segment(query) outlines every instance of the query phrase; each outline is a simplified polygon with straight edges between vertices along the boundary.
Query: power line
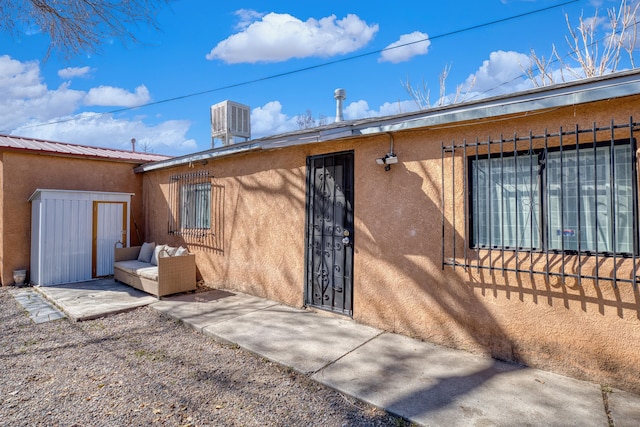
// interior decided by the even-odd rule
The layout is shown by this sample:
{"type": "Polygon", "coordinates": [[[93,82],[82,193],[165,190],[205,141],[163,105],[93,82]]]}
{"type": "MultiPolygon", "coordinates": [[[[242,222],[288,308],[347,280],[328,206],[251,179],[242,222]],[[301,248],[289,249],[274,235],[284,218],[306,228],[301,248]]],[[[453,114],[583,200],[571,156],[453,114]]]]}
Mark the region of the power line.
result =
{"type": "MultiPolygon", "coordinates": [[[[379,54],[383,52],[454,35],[522,18],[528,16],[544,12],[578,2],[581,0],[570,0],[561,3],[504,18],[499,19],[459,29],[418,40],[391,47],[370,51],[360,54],[318,64],[271,75],[259,78],[183,95],[130,107],[121,108],[94,114],[100,116],[110,114],[114,114],[141,108],[173,102],[212,93],[258,83],[329,66],[373,55],[379,54]]],[[[27,129],[81,120],[77,117],[69,118],[22,127],[27,129]]],[[[0,131],[8,133],[10,131],[0,131]]]]}

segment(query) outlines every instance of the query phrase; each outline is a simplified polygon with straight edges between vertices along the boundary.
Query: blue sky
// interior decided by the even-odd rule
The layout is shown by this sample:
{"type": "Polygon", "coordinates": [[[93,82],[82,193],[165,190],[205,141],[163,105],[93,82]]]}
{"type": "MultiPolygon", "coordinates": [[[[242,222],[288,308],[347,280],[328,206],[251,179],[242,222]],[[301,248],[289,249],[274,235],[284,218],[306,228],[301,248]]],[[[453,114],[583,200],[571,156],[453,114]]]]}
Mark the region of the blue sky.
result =
{"type": "Polygon", "coordinates": [[[582,0],[551,9],[567,0],[462,0],[455,2],[433,1],[330,1],[321,2],[275,1],[214,2],[178,0],[158,12],[159,31],[144,27],[134,30],[139,42],[124,44],[116,39],[102,46],[99,53],[66,59],[54,53],[45,61],[48,39],[38,31],[12,37],[0,33],[0,132],[81,144],[128,149],[134,136],[146,150],[161,154],[182,155],[211,148],[209,106],[227,99],[251,106],[252,137],[256,138],[298,129],[296,117],[307,112],[331,122],[335,117],[334,89],[346,88],[345,120],[415,111],[416,107],[402,82],[421,87],[424,81],[430,89],[430,102],[435,106],[440,95],[439,76],[445,66],[451,69],[446,81],[446,95],[453,96],[457,86],[475,82],[467,97],[491,96],[530,88],[532,83],[523,76],[522,65],[528,65],[530,50],[549,58],[554,43],[560,55],[567,55],[565,13],[576,26],[580,15],[592,17],[597,6],[603,18],[607,8],[619,5],[617,0],[582,0]],[[408,46],[380,52],[387,47],[426,39],[408,46]],[[481,25],[525,14],[526,16],[489,25],[481,25]]]}

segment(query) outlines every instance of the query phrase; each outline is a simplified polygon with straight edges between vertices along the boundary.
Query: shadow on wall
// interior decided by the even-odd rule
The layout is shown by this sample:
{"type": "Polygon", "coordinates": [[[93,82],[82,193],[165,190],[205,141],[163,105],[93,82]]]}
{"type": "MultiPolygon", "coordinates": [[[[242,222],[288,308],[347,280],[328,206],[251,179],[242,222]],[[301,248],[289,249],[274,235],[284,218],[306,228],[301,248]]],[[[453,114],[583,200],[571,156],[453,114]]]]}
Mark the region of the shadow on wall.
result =
{"type": "MultiPolygon", "coordinates": [[[[407,335],[419,337],[457,348],[469,348],[469,340],[475,342],[473,348],[482,348],[492,356],[508,360],[519,360],[514,354],[516,346],[491,313],[475,294],[473,288],[442,270],[440,260],[442,250],[439,232],[442,228],[439,203],[435,202],[441,200],[441,183],[423,162],[413,162],[405,158],[388,172],[381,170],[379,175],[356,181],[357,191],[376,195],[385,194],[383,205],[370,197],[370,206],[361,202],[356,214],[364,231],[358,232],[357,257],[367,263],[359,269],[366,272],[366,279],[357,281],[363,285],[356,291],[362,300],[358,304],[360,309],[366,313],[355,313],[355,317],[407,335]]],[[[448,222],[445,227],[452,228],[448,222]]]]}
{"type": "MultiPolygon", "coordinates": [[[[632,284],[626,283],[615,285],[609,280],[600,279],[597,284],[594,279],[584,279],[580,280],[568,277],[563,281],[561,276],[547,276],[543,273],[530,273],[522,272],[516,275],[509,273],[502,274],[500,266],[491,271],[484,270],[471,266],[464,270],[468,282],[484,296],[490,293],[497,298],[499,294],[504,294],[507,299],[515,297],[522,302],[529,300],[535,304],[546,303],[550,308],[560,303],[565,309],[570,310],[579,304],[580,310],[586,313],[595,310],[601,315],[606,316],[606,308],[611,308],[615,310],[617,317],[622,319],[631,316],[640,320],[640,288],[637,284],[635,290],[632,284]]],[[[602,260],[598,262],[601,271],[605,271],[610,268],[611,260],[602,260]]],[[[504,260],[505,264],[514,264],[515,254],[511,253],[504,260]]],[[[540,263],[545,254],[536,254],[534,261],[540,263]]],[[[487,255],[479,260],[481,265],[488,264],[487,255]]],[[[549,263],[549,268],[553,269],[555,264],[561,262],[556,260],[549,263]]],[[[617,263],[619,267],[623,267],[625,260],[621,259],[617,263]]],[[[456,269],[462,270],[462,266],[456,269]]]]}
{"type": "Polygon", "coordinates": [[[462,182],[442,180],[439,153],[430,160],[398,152],[403,161],[386,172],[360,179],[356,183],[359,194],[378,195],[360,203],[356,214],[359,220],[357,267],[361,275],[357,282],[355,319],[396,332],[452,347],[482,352],[500,360],[514,361],[566,373],[575,377],[613,382],[626,389],[638,389],[640,385],[629,372],[638,372],[631,361],[638,359],[625,347],[624,338],[633,335],[633,325],[620,321],[623,317],[632,321],[640,317],[640,295],[629,283],[626,290],[602,281],[599,287],[584,280],[581,284],[551,280],[546,282],[543,276],[531,277],[527,274],[501,274],[500,269],[475,271],[472,267],[442,266],[442,258],[452,256],[452,241],[460,259],[465,251],[465,212],[454,213],[442,207],[442,194],[462,200],[466,189],[462,182]],[[592,315],[597,312],[608,321],[600,322],[592,315]]]}

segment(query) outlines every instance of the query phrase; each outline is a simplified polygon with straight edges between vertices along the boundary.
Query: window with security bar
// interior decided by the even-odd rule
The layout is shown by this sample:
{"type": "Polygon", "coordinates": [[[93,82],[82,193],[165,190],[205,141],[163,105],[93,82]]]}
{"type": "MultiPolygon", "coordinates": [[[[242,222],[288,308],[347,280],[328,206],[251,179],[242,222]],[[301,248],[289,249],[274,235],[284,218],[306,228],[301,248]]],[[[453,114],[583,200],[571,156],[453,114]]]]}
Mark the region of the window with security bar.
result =
{"type": "Polygon", "coordinates": [[[513,248],[537,250],[545,248],[556,251],[572,251],[629,254],[634,251],[633,240],[632,148],[629,140],[611,145],[603,145],[547,149],[536,152],[492,154],[489,158],[470,158],[471,204],[471,245],[477,248],[513,248]]]}
{"type": "Polygon", "coordinates": [[[169,234],[190,235],[203,236],[210,233],[212,228],[211,219],[212,193],[212,186],[209,174],[207,171],[177,175],[173,175],[170,179],[169,204],[170,208],[169,223],[169,234]]]}

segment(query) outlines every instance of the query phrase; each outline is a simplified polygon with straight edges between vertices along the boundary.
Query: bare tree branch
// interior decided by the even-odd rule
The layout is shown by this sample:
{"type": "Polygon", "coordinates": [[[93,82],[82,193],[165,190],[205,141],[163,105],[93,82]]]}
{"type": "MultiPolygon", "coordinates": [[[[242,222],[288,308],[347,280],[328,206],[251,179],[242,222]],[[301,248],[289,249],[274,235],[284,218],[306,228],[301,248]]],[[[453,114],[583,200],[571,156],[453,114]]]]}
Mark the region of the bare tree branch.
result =
{"type": "Polygon", "coordinates": [[[50,37],[50,45],[46,56],[57,50],[66,59],[82,53],[95,53],[101,45],[112,39],[133,42],[137,41],[133,31],[138,25],[148,25],[158,30],[156,14],[160,6],[168,4],[171,0],[5,0],[0,1],[0,30],[15,36],[21,33],[43,32],[50,37]]]}
{"type": "Polygon", "coordinates": [[[578,26],[574,28],[567,13],[565,17],[569,34],[564,38],[571,49],[568,56],[578,65],[575,67],[562,60],[554,45],[552,54],[548,60],[538,55],[532,49],[531,56],[532,63],[525,73],[531,82],[536,86],[543,86],[556,83],[555,73],[559,74],[559,80],[565,81],[565,72],[573,79],[594,77],[617,71],[620,65],[622,50],[626,51],[629,57],[631,66],[635,69],[634,53],[636,46],[638,34],[638,13],[640,9],[640,1],[634,0],[633,5],[629,5],[626,0],[621,0],[619,8],[607,9],[607,18],[600,18],[597,10],[592,18],[585,18],[580,16],[578,26]],[[598,37],[598,27],[604,27],[608,33],[603,37],[598,37]],[[551,66],[554,62],[559,63],[556,69],[551,66]]]}
{"type": "Polygon", "coordinates": [[[424,80],[422,80],[422,86],[417,88],[412,86],[408,77],[405,83],[401,81],[402,86],[416,104],[419,110],[430,108],[430,90],[424,80]]]}

